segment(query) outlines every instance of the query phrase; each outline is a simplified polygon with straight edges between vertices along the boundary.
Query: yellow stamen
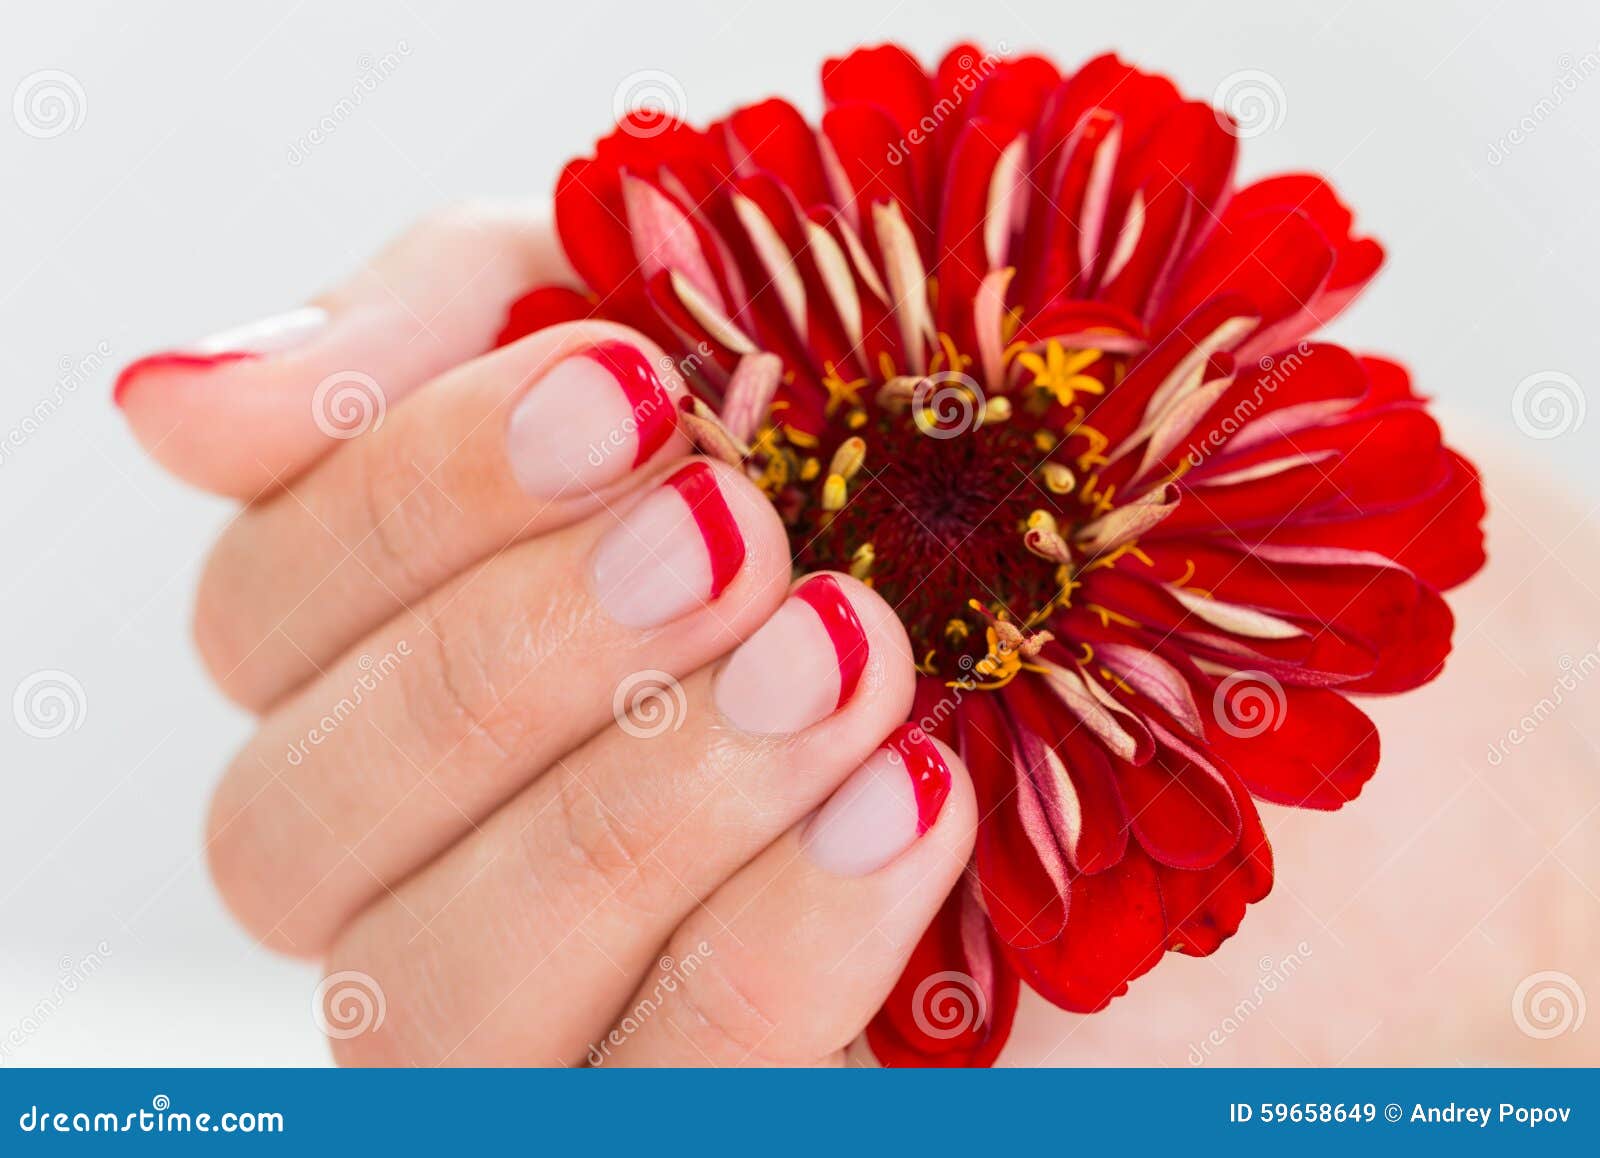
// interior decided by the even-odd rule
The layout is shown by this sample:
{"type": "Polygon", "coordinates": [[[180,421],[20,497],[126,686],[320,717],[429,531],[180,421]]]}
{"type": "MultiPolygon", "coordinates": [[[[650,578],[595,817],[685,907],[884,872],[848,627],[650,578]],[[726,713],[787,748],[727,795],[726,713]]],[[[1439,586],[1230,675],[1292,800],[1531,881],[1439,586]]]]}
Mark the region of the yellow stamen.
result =
{"type": "Polygon", "coordinates": [[[875,549],[871,542],[864,543],[853,553],[849,570],[852,577],[864,581],[869,580],[875,561],[875,549]]]}
{"type": "Polygon", "coordinates": [[[845,506],[847,499],[847,486],[845,478],[838,474],[831,474],[825,479],[822,495],[822,506],[825,511],[838,511],[845,506]]]}
{"type": "Polygon", "coordinates": [[[1047,462],[1039,469],[1047,490],[1055,494],[1062,495],[1070,494],[1075,485],[1075,477],[1070,469],[1059,463],[1047,462]]]}
{"type": "Polygon", "coordinates": [[[1032,351],[1017,354],[1017,362],[1034,375],[1033,385],[1048,394],[1060,405],[1071,405],[1077,393],[1104,394],[1104,383],[1081,372],[1100,359],[1101,351],[1094,349],[1069,351],[1055,340],[1048,340],[1044,356],[1032,351]]]}
{"type": "Polygon", "coordinates": [[[840,375],[832,362],[825,362],[822,384],[829,394],[824,413],[830,416],[842,405],[857,407],[860,403],[859,392],[867,383],[866,377],[846,380],[840,375]]]}
{"type": "Polygon", "coordinates": [[[855,477],[863,465],[866,451],[866,443],[861,437],[850,437],[841,442],[831,459],[829,473],[842,476],[847,482],[855,477]]]}

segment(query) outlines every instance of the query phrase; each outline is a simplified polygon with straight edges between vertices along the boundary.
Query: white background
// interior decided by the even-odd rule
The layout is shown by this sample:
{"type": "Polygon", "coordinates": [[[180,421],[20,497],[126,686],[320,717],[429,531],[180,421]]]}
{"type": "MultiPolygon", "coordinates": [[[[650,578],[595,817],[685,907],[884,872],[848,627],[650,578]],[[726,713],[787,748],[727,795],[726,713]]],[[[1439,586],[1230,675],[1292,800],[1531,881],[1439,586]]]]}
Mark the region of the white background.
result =
{"type": "Polygon", "coordinates": [[[1264,70],[1281,90],[1281,123],[1245,144],[1244,176],[1300,167],[1327,171],[1390,253],[1387,272],[1336,330],[1342,339],[1402,356],[1445,407],[1539,459],[1550,486],[1588,509],[1600,493],[1594,461],[1600,414],[1569,436],[1532,442],[1511,423],[1511,394],[1529,374],[1560,370],[1594,395],[1600,291],[1600,12],[1591,2],[1403,4],[1391,0],[1080,4],[1049,0],[948,3],[567,3],[106,3],[13,5],[0,41],[0,100],[43,69],[71,75],[74,128],[41,139],[0,106],[0,431],[16,433],[43,398],[65,401],[0,460],[0,1037],[24,1028],[0,1063],[318,1063],[327,1056],[310,1018],[311,969],[268,958],[229,925],[196,857],[207,790],[249,723],[208,688],[187,641],[188,604],[208,538],[230,509],[169,480],[144,460],[107,398],[115,369],[140,353],[291,306],[332,280],[426,208],[471,194],[545,197],[560,164],[607,128],[619,83],[644,69],[671,73],[696,120],[776,91],[814,112],[818,62],[857,43],[897,38],[928,59],[960,36],[1048,52],[1065,66],[1111,47],[1205,97],[1242,70],[1264,70]],[[24,735],[7,710],[17,684],[46,668],[69,672],[85,692],[74,730],[51,740],[24,735]],[[67,961],[97,952],[104,964],[41,1017],[67,961]],[[307,150],[310,131],[356,90],[361,106],[307,150]],[[367,66],[388,55],[399,63],[371,92],[358,89],[367,66]],[[65,367],[86,367],[62,393],[65,367]]]}

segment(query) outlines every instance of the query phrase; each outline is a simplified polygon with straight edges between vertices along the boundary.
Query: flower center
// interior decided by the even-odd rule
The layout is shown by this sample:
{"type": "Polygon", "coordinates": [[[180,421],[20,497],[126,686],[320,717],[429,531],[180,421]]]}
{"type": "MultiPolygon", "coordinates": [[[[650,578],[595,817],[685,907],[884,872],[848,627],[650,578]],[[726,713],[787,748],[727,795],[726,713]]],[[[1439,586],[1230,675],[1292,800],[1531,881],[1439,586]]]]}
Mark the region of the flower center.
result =
{"type": "Polygon", "coordinates": [[[864,444],[861,465],[849,482],[848,497],[833,511],[823,502],[809,504],[793,514],[788,526],[798,569],[844,569],[867,581],[894,607],[906,627],[921,669],[951,680],[982,679],[994,673],[978,666],[994,655],[989,630],[994,616],[1026,628],[1051,607],[1062,591],[1061,567],[1027,549],[1025,538],[1031,514],[1052,504],[1037,470],[1044,457],[1031,432],[1008,420],[947,429],[914,421],[908,414],[881,413],[854,433],[864,444]]]}

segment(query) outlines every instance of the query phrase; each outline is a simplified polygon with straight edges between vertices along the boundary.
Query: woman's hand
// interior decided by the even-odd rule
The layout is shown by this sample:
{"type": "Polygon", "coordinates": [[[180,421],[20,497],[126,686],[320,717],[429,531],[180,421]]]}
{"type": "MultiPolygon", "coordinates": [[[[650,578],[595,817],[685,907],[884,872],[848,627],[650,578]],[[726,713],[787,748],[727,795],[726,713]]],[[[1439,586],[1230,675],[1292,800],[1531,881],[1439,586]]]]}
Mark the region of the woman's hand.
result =
{"type": "Polygon", "coordinates": [[[512,296],[556,271],[543,233],[508,214],[463,210],[416,231],[339,290],[281,324],[135,365],[119,385],[119,398],[144,444],[175,474],[250,502],[216,543],[197,598],[196,640],[220,689],[261,716],[258,733],[231,765],[213,801],[208,844],[213,875],[232,910],[264,944],[367,976],[386,1002],[380,1027],[333,1043],[339,1061],[382,1064],[815,1063],[838,1061],[878,1007],[966,862],[977,817],[968,778],[956,754],[900,725],[911,708],[915,668],[894,610],[848,575],[792,577],[785,532],[763,494],[738,471],[691,455],[672,418],[685,388],[674,365],[643,336],[602,322],[563,325],[486,354],[512,296]]]}

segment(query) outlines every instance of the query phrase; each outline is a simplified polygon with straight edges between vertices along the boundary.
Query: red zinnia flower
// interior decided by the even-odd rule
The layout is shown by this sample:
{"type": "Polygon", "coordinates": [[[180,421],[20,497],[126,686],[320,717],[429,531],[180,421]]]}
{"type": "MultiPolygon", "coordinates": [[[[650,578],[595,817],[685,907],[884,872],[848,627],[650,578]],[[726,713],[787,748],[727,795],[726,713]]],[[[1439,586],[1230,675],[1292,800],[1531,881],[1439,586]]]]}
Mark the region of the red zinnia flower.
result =
{"type": "Polygon", "coordinates": [[[868,580],[900,612],[923,670],[915,718],[965,756],[984,814],[971,870],[924,938],[868,1039],[884,1063],[988,1064],[1000,1052],[1022,981],[1067,1010],[1097,1011],[1167,952],[1212,953],[1271,886],[1271,856],[1252,798],[1330,810],[1355,797],[1378,764],[1377,732],[1346,694],[1404,691],[1436,676],[1449,649],[1453,617],[1439,594],[1482,565],[1480,486],[1472,465],[1447,447],[1402,366],[1307,340],[1371,279],[1383,257],[1322,178],[1289,174],[1233,189],[1236,134],[1228,117],[1107,55],[1066,76],[1040,56],[1003,60],[962,45],[929,73],[901,48],[885,45],[825,63],[820,127],[779,99],[742,108],[703,131],[658,114],[636,113],[562,174],[554,198],[561,243],[590,292],[540,287],[515,305],[503,341],[557,322],[598,315],[636,326],[676,355],[698,398],[683,420],[704,450],[744,462],[788,522],[797,569],[840,568],[868,580]]]}

